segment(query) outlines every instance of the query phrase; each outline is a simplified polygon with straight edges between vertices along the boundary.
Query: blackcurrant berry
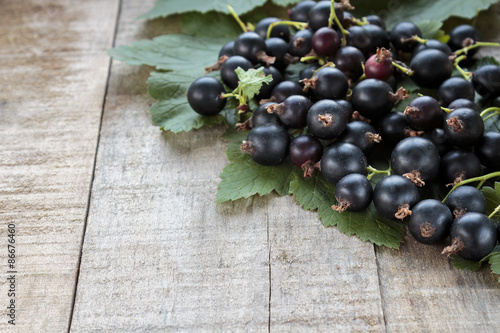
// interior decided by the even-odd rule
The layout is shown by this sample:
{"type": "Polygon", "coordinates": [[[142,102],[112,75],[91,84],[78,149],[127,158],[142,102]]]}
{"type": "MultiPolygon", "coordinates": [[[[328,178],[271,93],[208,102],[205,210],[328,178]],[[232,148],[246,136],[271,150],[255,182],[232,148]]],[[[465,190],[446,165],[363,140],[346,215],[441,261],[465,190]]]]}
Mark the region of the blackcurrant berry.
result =
{"type": "Polygon", "coordinates": [[[418,44],[415,48],[412,55],[413,56],[422,51],[428,49],[435,49],[439,50],[443,52],[447,55],[450,56],[452,53],[452,51],[448,45],[438,40],[433,39],[429,39],[424,43],[418,44]]]}
{"type": "Polygon", "coordinates": [[[403,113],[399,112],[391,112],[379,121],[376,126],[380,133],[383,139],[383,143],[394,146],[409,135],[406,134],[411,132],[410,126],[406,117],[403,113]]]}
{"type": "Polygon", "coordinates": [[[439,152],[434,144],[430,141],[421,137],[408,137],[398,143],[393,150],[391,154],[391,166],[394,174],[403,176],[409,179],[418,186],[423,186],[428,182],[434,180],[439,175],[440,159],[439,152]]]}
{"type": "Polygon", "coordinates": [[[441,161],[441,179],[447,184],[455,184],[467,179],[480,176],[481,172],[481,165],[478,157],[473,152],[459,149],[454,149],[444,155],[441,161]]]}
{"type": "Polygon", "coordinates": [[[474,87],[476,91],[480,94],[483,99],[489,100],[494,99],[500,96],[500,66],[492,65],[485,65],[476,70],[473,74],[472,81],[474,87]]]}
{"type": "Polygon", "coordinates": [[[291,39],[289,43],[289,51],[292,56],[303,57],[307,55],[312,49],[312,44],[313,32],[309,29],[303,29],[294,34],[291,39]]]}
{"type": "Polygon", "coordinates": [[[361,121],[353,121],[348,123],[345,130],[341,134],[338,138],[338,142],[345,142],[353,144],[359,147],[363,152],[366,155],[370,154],[375,148],[377,143],[380,143],[382,140],[381,136],[377,133],[374,127],[368,123],[361,121]]]}
{"type": "Polygon", "coordinates": [[[370,24],[379,26],[382,30],[386,30],[386,25],[382,18],[380,16],[372,14],[373,15],[368,15],[364,17],[370,24]]]}
{"type": "Polygon", "coordinates": [[[411,235],[419,242],[425,244],[435,244],[444,240],[448,236],[453,219],[452,214],[447,206],[440,201],[435,199],[427,199],[419,202],[413,207],[411,215],[408,222],[408,229],[411,235]]]}
{"type": "Polygon", "coordinates": [[[280,164],[287,156],[289,148],[290,139],[288,134],[283,127],[270,124],[266,124],[253,128],[249,133],[246,140],[241,144],[241,152],[250,154],[252,160],[259,164],[268,166],[280,164]]]}
{"type": "Polygon", "coordinates": [[[478,113],[482,112],[481,111],[480,108],[477,104],[470,100],[462,98],[460,98],[455,100],[449,104],[448,108],[454,110],[454,109],[463,108],[469,108],[474,110],[478,113]]]}
{"type": "Polygon", "coordinates": [[[250,119],[250,128],[254,128],[266,124],[272,124],[282,126],[282,124],[277,114],[269,113],[266,108],[275,103],[265,103],[260,105],[255,111],[254,110],[250,119]]]}
{"type": "Polygon", "coordinates": [[[389,84],[384,81],[373,79],[367,79],[362,81],[353,89],[351,99],[354,110],[358,111],[363,116],[372,120],[379,119],[390,113],[394,105],[393,95],[393,91],[389,84]]]}
{"type": "Polygon", "coordinates": [[[373,55],[366,61],[365,66],[365,72],[366,78],[370,78],[377,79],[385,81],[392,77],[394,71],[394,67],[392,63],[390,52],[383,48],[378,50],[377,49],[377,53],[373,55]]]}
{"type": "Polygon", "coordinates": [[[274,37],[265,40],[266,45],[267,53],[270,56],[275,58],[273,65],[275,67],[282,73],[290,63],[290,61],[294,61],[289,53],[289,46],[287,42],[280,38],[274,37]]]}
{"type": "Polygon", "coordinates": [[[314,32],[312,40],[312,47],[318,56],[332,56],[336,53],[340,46],[340,40],[336,31],[329,27],[323,27],[314,32]]]}
{"type": "Polygon", "coordinates": [[[337,204],[332,206],[331,208],[340,212],[346,211],[353,212],[358,212],[367,208],[371,203],[373,196],[373,189],[371,183],[363,174],[353,173],[345,176],[338,181],[335,188],[335,196],[337,204]]]}
{"type": "Polygon", "coordinates": [[[309,98],[301,95],[292,95],[287,98],[280,104],[273,104],[267,107],[268,112],[275,112],[279,117],[282,123],[288,128],[298,129],[306,126],[306,120],[308,112],[312,104],[309,98]]]}
{"type": "Polygon", "coordinates": [[[239,79],[235,71],[239,66],[245,71],[253,67],[252,63],[244,57],[235,55],[230,57],[222,64],[220,72],[221,78],[224,83],[231,89],[235,89],[239,83],[239,79]]]}
{"type": "Polygon", "coordinates": [[[363,29],[369,33],[370,39],[370,43],[368,49],[368,56],[376,52],[377,48],[383,48],[390,49],[390,39],[388,34],[384,29],[377,25],[373,24],[368,24],[363,26],[363,29]]]}
{"type": "Polygon", "coordinates": [[[426,130],[431,129],[442,126],[443,118],[443,113],[440,105],[438,101],[433,98],[429,96],[419,96],[410,102],[404,113],[407,118],[410,125],[412,127],[419,130],[426,130]]]}
{"type": "MultiPolygon", "coordinates": [[[[344,99],[349,88],[348,81],[346,77],[339,69],[330,67],[324,67],[317,71],[314,77],[310,81],[310,85],[312,89],[315,96],[319,99],[344,99]]],[[[307,81],[306,84],[307,87],[307,81]]]]}
{"type": "Polygon", "coordinates": [[[312,0],[305,0],[300,2],[296,5],[290,9],[289,8],[288,14],[291,21],[302,22],[307,22],[310,9],[315,5],[316,5],[316,2],[312,0]]]}
{"type": "Polygon", "coordinates": [[[234,40],[225,44],[221,49],[219,53],[218,58],[221,58],[222,56],[231,57],[234,55],[235,55],[234,50],[234,40]]]}
{"type": "Polygon", "coordinates": [[[475,212],[485,214],[487,206],[485,197],[480,190],[472,186],[465,185],[457,188],[450,193],[445,202],[453,214],[454,218],[457,218],[469,212],[475,212]]]}
{"type": "Polygon", "coordinates": [[[208,116],[217,115],[224,107],[226,103],[226,99],[221,96],[225,91],[224,87],[220,81],[212,77],[207,76],[196,79],[188,88],[187,99],[189,104],[193,110],[201,115],[208,116]]]}
{"type": "Polygon", "coordinates": [[[307,126],[311,134],[321,139],[327,140],[334,139],[344,131],[347,125],[348,119],[348,114],[343,106],[334,101],[325,99],[318,102],[311,106],[307,114],[307,126]]]}
{"type": "Polygon", "coordinates": [[[475,110],[467,108],[459,108],[447,114],[443,125],[443,129],[447,137],[449,143],[460,148],[466,148],[471,147],[477,143],[483,135],[484,129],[484,123],[482,118],[475,110]]]}
{"type": "Polygon", "coordinates": [[[444,81],[440,86],[437,92],[437,98],[440,104],[444,107],[448,107],[454,100],[462,98],[467,99],[473,101],[475,97],[475,91],[474,87],[471,82],[459,77],[453,77],[444,81]]]}
{"type": "Polygon", "coordinates": [[[274,63],[274,58],[267,57],[266,50],[267,50],[265,40],[255,32],[251,31],[249,32],[245,32],[241,34],[235,39],[234,44],[234,50],[235,54],[244,57],[254,64],[256,64],[259,62],[263,62],[268,65],[274,63]]]}
{"type": "Polygon", "coordinates": [[[286,80],[279,83],[274,87],[271,95],[271,99],[275,102],[279,103],[283,102],[287,98],[292,95],[304,95],[303,88],[297,83],[293,81],[286,80]]]}
{"type": "Polygon", "coordinates": [[[463,215],[454,221],[451,227],[450,233],[450,237],[452,241],[451,245],[444,249],[443,254],[456,254],[465,260],[477,261],[489,254],[495,247],[497,240],[497,232],[495,224],[486,216],[482,214],[473,212],[470,212],[463,215]]]}
{"type": "Polygon", "coordinates": [[[372,48],[372,37],[367,30],[360,26],[353,26],[346,30],[350,33],[347,36],[347,45],[354,47],[360,51],[365,57],[369,56],[372,48]]]}
{"type": "Polygon", "coordinates": [[[281,73],[276,67],[272,66],[266,66],[262,68],[262,69],[265,75],[271,75],[272,79],[271,83],[267,83],[263,84],[258,94],[255,96],[257,100],[266,99],[270,97],[274,89],[277,85],[283,81],[283,77],[281,73]]]}
{"type": "Polygon", "coordinates": [[[353,80],[357,80],[363,73],[363,67],[362,65],[365,61],[365,57],[362,52],[358,49],[352,46],[346,46],[339,49],[334,57],[333,61],[337,68],[343,72],[349,79],[353,80]]]}
{"type": "Polygon", "coordinates": [[[428,49],[420,52],[413,57],[410,63],[410,67],[413,71],[412,80],[418,85],[423,88],[436,89],[446,80],[451,77],[453,66],[451,61],[445,53],[436,49],[428,49]]]}
{"type": "Polygon", "coordinates": [[[420,200],[420,195],[417,188],[410,180],[398,175],[392,175],[384,178],[375,185],[373,201],[377,212],[382,216],[388,219],[394,220],[403,219],[411,214],[411,208],[420,200]]]}
{"type": "Polygon", "coordinates": [[[411,38],[414,36],[422,37],[422,33],[417,25],[411,22],[398,22],[392,29],[390,33],[390,40],[395,49],[399,51],[406,52],[412,52],[415,47],[419,43],[411,38]]]}
{"type": "Polygon", "coordinates": [[[339,180],[349,174],[358,173],[363,175],[367,175],[367,166],[368,166],[366,157],[358,147],[349,143],[336,143],[324,150],[324,152],[320,164],[320,170],[325,179],[331,184],[336,185],[339,180]]]}
{"type": "MultiPolygon", "coordinates": [[[[261,38],[266,39],[269,26],[274,23],[281,21],[279,18],[273,17],[268,17],[259,21],[255,26],[254,30],[261,38]]],[[[290,37],[290,31],[287,25],[278,24],[274,26],[271,31],[270,37],[274,37],[284,39],[282,40],[288,41],[290,37]]]]}
{"type": "MultiPolygon", "coordinates": [[[[476,28],[470,25],[466,24],[462,24],[455,27],[450,31],[450,38],[448,44],[453,51],[455,51],[474,44],[481,39],[479,32],[476,28]]],[[[471,57],[478,51],[477,47],[476,49],[472,49],[467,52],[467,56],[471,57]]]]}
{"type": "Polygon", "coordinates": [[[323,153],[323,147],[320,141],[316,138],[310,135],[300,135],[293,139],[290,143],[289,152],[289,156],[292,163],[297,166],[303,169],[304,173],[304,177],[311,177],[316,171],[314,164],[318,162],[321,158],[323,153]]]}
{"type": "Polygon", "coordinates": [[[485,132],[483,136],[479,141],[474,148],[474,151],[477,155],[482,164],[491,169],[496,170],[500,169],[500,132],[485,132]]]}
{"type": "MultiPolygon", "coordinates": [[[[310,28],[314,31],[318,30],[322,27],[328,26],[330,16],[331,8],[331,1],[323,0],[316,3],[310,10],[308,14],[308,23],[310,28]]],[[[334,7],[335,13],[340,22],[344,21],[343,20],[343,11],[341,7],[336,2],[334,7]]],[[[334,29],[336,26],[335,22],[333,22],[334,29]]]]}

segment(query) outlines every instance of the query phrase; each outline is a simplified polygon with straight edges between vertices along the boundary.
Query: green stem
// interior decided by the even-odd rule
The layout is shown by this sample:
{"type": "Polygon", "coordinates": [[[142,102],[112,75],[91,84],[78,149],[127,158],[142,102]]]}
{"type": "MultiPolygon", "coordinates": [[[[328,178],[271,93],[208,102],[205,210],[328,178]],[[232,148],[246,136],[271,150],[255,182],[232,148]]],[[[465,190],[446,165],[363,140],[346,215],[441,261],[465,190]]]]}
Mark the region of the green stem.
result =
{"type": "Polygon", "coordinates": [[[454,66],[466,80],[470,82],[472,77],[472,73],[468,72],[467,72],[460,67],[459,64],[462,60],[466,59],[468,57],[465,55],[461,55],[455,59],[455,63],[454,66]]]}
{"type": "Polygon", "coordinates": [[[428,41],[428,39],[424,39],[416,35],[415,35],[411,38],[415,41],[421,44],[426,44],[428,41]]]}
{"type": "Polygon", "coordinates": [[[300,62],[315,61],[321,59],[317,56],[305,56],[300,58],[300,62]]]}
{"type": "Polygon", "coordinates": [[[498,112],[495,112],[491,114],[485,118],[483,119],[483,123],[484,122],[491,118],[495,116],[500,115],[500,111],[496,111],[498,112]]]}
{"type": "Polygon", "coordinates": [[[414,73],[414,71],[409,68],[403,66],[394,61],[392,61],[393,66],[397,68],[399,70],[405,74],[409,76],[412,76],[414,73]]]}
{"type": "Polygon", "coordinates": [[[457,188],[464,185],[475,182],[480,182],[484,183],[486,180],[497,177],[500,177],[500,170],[496,172],[490,173],[485,175],[468,179],[462,181],[454,185],[452,189],[451,189],[443,200],[442,202],[444,203],[450,194],[452,192],[457,188]]]}
{"type": "Polygon", "coordinates": [[[368,173],[369,173],[367,177],[368,180],[372,180],[371,179],[374,175],[379,174],[390,175],[391,173],[391,168],[389,167],[388,169],[384,170],[380,170],[376,169],[371,166],[368,166],[367,169],[368,173]]]}
{"type": "Polygon", "coordinates": [[[229,11],[233,17],[242,29],[244,33],[248,31],[247,27],[236,13],[233,8],[229,5],[227,5],[227,7],[229,11]]]}
{"type": "Polygon", "coordinates": [[[498,107],[491,107],[489,108],[488,108],[482,111],[480,114],[481,117],[484,117],[487,113],[492,112],[496,112],[496,113],[500,111],[500,108],[498,107]]]}
{"type": "Polygon", "coordinates": [[[290,21],[276,21],[278,22],[274,22],[269,25],[266,35],[266,38],[269,39],[271,35],[271,32],[274,27],[278,25],[284,25],[291,26],[297,29],[298,30],[302,30],[306,28],[307,24],[307,23],[302,22],[290,21]]]}
{"type": "Polygon", "coordinates": [[[356,25],[361,26],[368,25],[369,23],[366,18],[367,17],[363,17],[361,20],[359,19],[354,18],[353,21],[356,25]]]}
{"type": "Polygon", "coordinates": [[[467,54],[470,50],[483,46],[488,47],[500,47],[500,43],[492,42],[477,42],[474,44],[461,49],[454,52],[455,55],[467,54]]]}
{"type": "Polygon", "coordinates": [[[334,7],[335,1],[331,0],[330,14],[328,23],[328,27],[332,28],[333,22],[334,20],[343,35],[342,42],[341,46],[346,46],[346,36],[350,33],[345,29],[343,27],[335,12],[335,8],[334,7]]]}
{"type": "Polygon", "coordinates": [[[493,216],[497,214],[500,210],[500,205],[498,206],[497,206],[493,212],[488,216],[489,219],[493,218],[493,216]]]}
{"type": "Polygon", "coordinates": [[[453,109],[445,108],[446,107],[441,107],[441,110],[446,113],[449,113],[453,111],[453,109]]]}

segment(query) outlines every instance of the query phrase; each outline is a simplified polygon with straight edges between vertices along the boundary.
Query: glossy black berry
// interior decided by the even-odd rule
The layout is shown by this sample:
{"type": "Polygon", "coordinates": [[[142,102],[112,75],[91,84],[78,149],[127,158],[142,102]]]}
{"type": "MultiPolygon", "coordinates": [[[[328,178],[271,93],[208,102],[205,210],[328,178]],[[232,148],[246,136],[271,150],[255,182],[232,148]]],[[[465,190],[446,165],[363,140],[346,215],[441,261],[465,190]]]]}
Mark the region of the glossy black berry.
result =
{"type": "Polygon", "coordinates": [[[486,216],[482,214],[473,212],[470,212],[463,215],[454,221],[451,227],[450,236],[452,242],[450,246],[446,247],[443,253],[448,255],[454,253],[464,259],[474,261],[480,260],[491,252],[495,247],[497,240],[497,230],[495,224],[486,216]]]}
{"type": "Polygon", "coordinates": [[[480,94],[483,99],[489,100],[494,99],[500,96],[500,66],[492,65],[485,65],[476,70],[473,74],[472,81],[474,87],[476,91],[480,94]]]}
{"type": "Polygon", "coordinates": [[[259,107],[254,111],[253,111],[250,123],[250,127],[254,128],[265,124],[272,124],[280,126],[282,126],[282,124],[280,120],[278,115],[273,113],[269,113],[266,108],[271,105],[273,105],[276,103],[265,103],[261,105],[259,105],[259,107]]]}
{"type": "Polygon", "coordinates": [[[445,53],[436,49],[428,49],[420,52],[411,59],[410,68],[415,72],[411,77],[414,82],[423,88],[436,89],[446,80],[451,77],[453,66],[451,61],[445,53]]]}
{"type": "Polygon", "coordinates": [[[265,40],[265,44],[266,42],[266,47],[267,51],[266,52],[270,57],[274,57],[275,59],[273,66],[282,72],[286,69],[290,62],[289,53],[289,46],[287,42],[280,38],[274,37],[265,40]]]}
{"type": "Polygon", "coordinates": [[[286,80],[281,82],[274,87],[271,96],[272,100],[278,103],[282,102],[287,98],[292,95],[304,95],[303,89],[298,83],[293,81],[286,80]]]}
{"type": "Polygon", "coordinates": [[[481,175],[481,166],[479,158],[471,151],[459,149],[454,149],[444,155],[441,161],[441,180],[445,182],[445,184],[451,184],[458,183],[466,179],[477,177],[481,175]]]}
{"type": "Polygon", "coordinates": [[[226,99],[222,98],[221,94],[225,94],[225,90],[221,82],[215,78],[206,76],[197,79],[189,86],[187,94],[187,99],[189,104],[193,110],[201,115],[208,116],[217,115],[224,107],[226,103],[226,99]]]}
{"type": "Polygon", "coordinates": [[[457,188],[450,193],[445,202],[445,203],[453,214],[454,218],[457,218],[469,212],[475,212],[485,214],[487,206],[485,197],[480,190],[472,186],[465,185],[457,188]]]}
{"type": "Polygon", "coordinates": [[[289,156],[292,163],[297,166],[304,170],[304,177],[310,177],[316,170],[314,164],[318,162],[321,158],[323,153],[323,147],[320,141],[316,138],[310,135],[301,135],[291,140],[289,150],[289,156]]]}
{"type": "Polygon", "coordinates": [[[262,69],[265,75],[271,75],[272,79],[273,80],[269,83],[264,83],[261,88],[259,92],[256,96],[256,100],[266,99],[270,97],[274,89],[277,85],[283,81],[283,77],[281,73],[276,67],[272,66],[263,66],[262,69]]]}
{"type": "MultiPolygon", "coordinates": [[[[259,21],[255,26],[254,30],[261,38],[266,39],[269,26],[274,23],[281,21],[279,18],[273,17],[268,17],[259,21]]],[[[274,37],[284,39],[282,40],[288,41],[290,37],[290,31],[287,25],[278,24],[273,27],[271,31],[270,37],[274,37]]]]}
{"type": "Polygon", "coordinates": [[[364,17],[370,24],[379,26],[382,30],[386,30],[386,25],[384,21],[380,16],[372,14],[373,15],[368,15],[364,17]]]}
{"type": "Polygon", "coordinates": [[[442,126],[443,118],[443,113],[441,109],[441,106],[437,100],[429,96],[419,96],[412,100],[409,104],[404,113],[411,127],[420,130],[426,130],[431,129],[442,126]]]}
{"type": "Polygon", "coordinates": [[[421,31],[417,25],[411,22],[398,22],[392,29],[390,33],[390,40],[395,49],[399,51],[406,52],[412,52],[414,48],[419,44],[410,38],[414,36],[422,37],[421,31]]]}
{"type": "Polygon", "coordinates": [[[303,29],[294,34],[291,39],[289,43],[289,51],[291,55],[299,57],[303,57],[307,55],[312,49],[312,44],[313,32],[309,29],[303,29]]]}
{"type": "Polygon", "coordinates": [[[312,40],[312,47],[316,54],[320,56],[331,56],[335,55],[340,46],[340,40],[336,31],[329,27],[323,27],[314,32],[312,40]]]}
{"type": "Polygon", "coordinates": [[[391,154],[391,165],[393,173],[397,175],[404,175],[418,186],[422,186],[438,177],[439,172],[440,160],[439,152],[436,147],[431,141],[421,137],[408,137],[398,143],[394,148],[391,154]]]}
{"type": "Polygon", "coordinates": [[[312,103],[309,98],[301,95],[291,95],[285,99],[282,103],[278,104],[273,104],[268,107],[268,112],[275,112],[279,117],[282,123],[288,128],[298,129],[302,128],[306,126],[306,120],[308,112],[312,105],[312,103]]]}
{"type": "Polygon", "coordinates": [[[394,105],[392,98],[393,91],[389,84],[384,81],[373,79],[367,79],[362,81],[353,89],[351,99],[354,110],[358,111],[363,116],[372,120],[379,119],[390,113],[394,105]]]}
{"type": "Polygon", "coordinates": [[[370,39],[370,43],[368,49],[368,55],[374,54],[378,48],[383,48],[390,49],[390,41],[388,33],[384,29],[377,25],[373,24],[363,25],[363,29],[369,33],[370,39]]]}
{"type": "Polygon", "coordinates": [[[333,61],[337,68],[343,72],[346,76],[352,80],[357,80],[363,73],[363,68],[362,64],[364,63],[366,59],[362,52],[358,49],[352,46],[346,46],[339,49],[334,57],[333,61]]]}
{"type": "Polygon", "coordinates": [[[348,120],[348,114],[344,107],[332,100],[321,100],[310,107],[310,108],[307,114],[307,126],[311,134],[321,139],[328,140],[338,137],[346,128],[348,120]]]}
{"type": "Polygon", "coordinates": [[[357,212],[362,211],[370,205],[373,197],[373,189],[371,183],[363,174],[353,173],[345,176],[338,181],[335,188],[335,196],[337,204],[331,207],[340,212],[346,211],[353,212],[357,212]]]}
{"type": "Polygon", "coordinates": [[[287,157],[290,140],[289,135],[283,127],[270,124],[266,124],[253,128],[249,133],[246,140],[241,144],[241,152],[250,154],[252,160],[259,164],[268,166],[272,165],[276,165],[282,162],[287,157]]]}
{"type": "Polygon", "coordinates": [[[382,140],[381,136],[377,132],[373,126],[368,123],[361,121],[353,121],[348,123],[345,130],[341,134],[338,138],[338,142],[344,142],[351,143],[359,147],[363,152],[366,155],[370,154],[382,140]]]}
{"type": "Polygon", "coordinates": [[[413,52],[413,56],[422,51],[428,49],[435,49],[439,50],[443,52],[449,56],[453,53],[450,47],[446,44],[438,40],[432,39],[428,39],[426,43],[419,43],[415,48],[413,52]]]}
{"type": "Polygon", "coordinates": [[[367,175],[367,166],[368,166],[366,157],[358,147],[349,143],[336,143],[324,150],[324,152],[320,164],[321,173],[328,182],[334,185],[342,178],[349,174],[356,173],[367,175]]]}
{"type": "MultiPolygon", "coordinates": [[[[308,14],[308,23],[310,28],[314,31],[318,30],[322,27],[328,26],[331,8],[331,1],[323,0],[316,3],[310,10],[308,14]]],[[[339,5],[336,2],[334,9],[337,16],[340,22],[344,21],[343,20],[343,11],[339,5]]],[[[332,27],[336,27],[335,21],[332,27]]]]}
{"type": "Polygon", "coordinates": [[[312,80],[313,80],[311,87],[315,96],[319,99],[344,99],[349,88],[348,80],[344,74],[339,69],[330,67],[324,67],[317,71],[315,75],[312,80]]]}
{"type": "Polygon", "coordinates": [[[417,188],[410,180],[398,175],[392,175],[384,178],[375,185],[373,201],[377,212],[382,216],[388,219],[394,220],[403,219],[411,214],[411,209],[420,200],[420,195],[417,188]]]}
{"type": "Polygon", "coordinates": [[[244,57],[254,64],[256,64],[260,61],[264,61],[267,58],[266,51],[267,50],[265,40],[255,32],[251,31],[249,32],[245,32],[241,34],[235,39],[234,44],[234,50],[235,54],[244,57]]]}
{"type": "Polygon", "coordinates": [[[475,110],[467,108],[459,108],[449,113],[445,118],[443,129],[448,139],[448,142],[454,146],[465,148],[471,147],[477,143],[483,135],[484,129],[484,123],[482,118],[475,110]]]}
{"type": "Polygon", "coordinates": [[[231,42],[226,43],[221,49],[219,53],[218,58],[220,58],[223,56],[231,57],[231,56],[235,55],[234,50],[234,41],[229,41],[231,42]]]}
{"type": "Polygon", "coordinates": [[[253,67],[252,63],[244,57],[235,55],[230,57],[222,64],[220,72],[221,78],[224,83],[231,89],[235,89],[239,84],[239,80],[237,75],[235,71],[239,66],[245,71],[253,67]]]}
{"type": "Polygon", "coordinates": [[[383,139],[383,143],[388,145],[393,146],[400,142],[402,140],[408,136],[405,134],[411,131],[407,118],[402,112],[391,112],[388,114],[377,123],[377,127],[383,139]]]}
{"type": "Polygon", "coordinates": [[[351,26],[347,31],[349,32],[347,36],[347,45],[354,47],[362,52],[365,57],[369,56],[373,45],[372,41],[372,37],[369,32],[361,26],[351,26]]]}
{"type": "MultiPolygon", "coordinates": [[[[481,39],[479,31],[471,25],[463,24],[464,25],[459,25],[453,28],[450,32],[450,38],[448,44],[453,51],[455,51],[474,44],[481,39]]],[[[468,57],[472,57],[476,52],[477,54],[478,49],[472,49],[467,52],[468,57]]]]}
{"type": "Polygon", "coordinates": [[[453,77],[444,81],[440,86],[437,92],[437,98],[440,104],[444,107],[446,107],[455,100],[462,98],[467,99],[473,101],[475,97],[475,91],[474,87],[471,82],[459,77],[453,77]]]}
{"type": "Polygon", "coordinates": [[[463,108],[469,108],[474,110],[478,113],[482,112],[481,111],[480,108],[477,104],[470,100],[462,98],[455,100],[449,104],[448,108],[454,110],[454,109],[463,108]]]}
{"type": "Polygon", "coordinates": [[[435,244],[444,240],[445,240],[449,233],[453,219],[452,213],[448,207],[440,201],[435,199],[427,199],[419,202],[413,207],[411,215],[408,222],[408,229],[411,235],[419,242],[425,244],[435,244]]]}
{"type": "Polygon", "coordinates": [[[474,151],[483,165],[493,170],[500,170],[500,132],[485,132],[483,136],[479,141],[474,148],[474,151]]]}
{"type": "Polygon", "coordinates": [[[289,17],[291,21],[302,22],[307,22],[308,18],[308,15],[311,8],[316,5],[316,1],[310,0],[306,0],[300,2],[293,7],[288,11],[289,17]]]}

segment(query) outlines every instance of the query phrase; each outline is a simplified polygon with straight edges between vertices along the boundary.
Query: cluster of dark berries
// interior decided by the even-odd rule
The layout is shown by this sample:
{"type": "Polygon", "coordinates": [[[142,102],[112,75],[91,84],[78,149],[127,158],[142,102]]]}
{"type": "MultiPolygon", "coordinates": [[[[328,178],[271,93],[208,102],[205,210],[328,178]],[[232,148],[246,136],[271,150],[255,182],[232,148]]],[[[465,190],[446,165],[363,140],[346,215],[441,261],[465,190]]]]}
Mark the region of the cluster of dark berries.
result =
{"type": "Polygon", "coordinates": [[[216,115],[224,108],[226,92],[224,85],[233,91],[239,83],[235,70],[262,67],[265,74],[272,76],[272,82],[263,85],[256,98],[261,103],[254,111],[240,107],[250,118],[237,126],[241,130],[250,130],[240,149],[260,165],[276,165],[287,159],[304,170],[304,177],[311,177],[319,170],[326,181],[334,185],[337,202],[332,208],[338,211],[358,212],[366,209],[372,202],[380,215],[388,219],[408,221],[410,232],[417,241],[429,244],[450,240],[443,253],[456,253],[465,259],[478,260],[491,252],[497,243],[498,229],[486,214],[486,201],[481,191],[474,187],[456,185],[468,179],[484,176],[484,181],[500,169],[500,132],[485,132],[483,115],[500,114],[498,108],[481,111],[474,101],[477,92],[484,100],[500,97],[500,66],[484,65],[471,74],[459,67],[459,61],[472,58],[480,46],[493,44],[480,42],[479,32],[471,25],[459,25],[451,31],[448,44],[434,39],[424,40],[418,26],[411,22],[399,22],[389,32],[380,16],[371,15],[358,20],[348,10],[352,9],[348,1],[313,1],[305,0],[289,10],[289,20],[268,17],[260,21],[253,31],[247,31],[221,48],[218,62],[206,71],[220,70],[221,81],[209,75],[198,79],[189,87],[187,96],[190,106],[201,115],[216,115]],[[417,96],[402,110],[397,110],[398,102],[409,97],[404,88],[397,89],[398,83],[408,76],[421,88],[432,89],[431,96],[417,96]],[[437,184],[443,188],[450,184],[456,188],[443,202],[433,198],[424,198],[422,188],[437,184]],[[370,167],[370,159],[380,159],[385,157],[390,161],[390,168],[373,189],[370,179],[374,174],[383,173],[370,167]],[[301,71],[299,82],[287,80],[287,67],[298,62],[308,65],[301,71]],[[455,67],[464,77],[451,77],[455,67]]]}

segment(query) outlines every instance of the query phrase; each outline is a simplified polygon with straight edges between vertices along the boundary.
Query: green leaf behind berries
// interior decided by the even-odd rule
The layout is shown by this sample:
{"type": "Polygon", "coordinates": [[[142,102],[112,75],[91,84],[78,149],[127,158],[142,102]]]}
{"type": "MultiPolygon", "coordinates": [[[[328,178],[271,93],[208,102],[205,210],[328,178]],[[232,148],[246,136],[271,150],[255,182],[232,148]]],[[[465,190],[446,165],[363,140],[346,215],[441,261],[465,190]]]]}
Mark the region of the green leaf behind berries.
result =
{"type": "Polygon", "coordinates": [[[245,71],[239,66],[235,71],[238,77],[239,81],[239,86],[243,94],[249,99],[253,99],[259,92],[263,84],[268,84],[272,82],[273,78],[270,74],[266,76],[263,71],[263,67],[256,69],[251,68],[245,71]]]}

